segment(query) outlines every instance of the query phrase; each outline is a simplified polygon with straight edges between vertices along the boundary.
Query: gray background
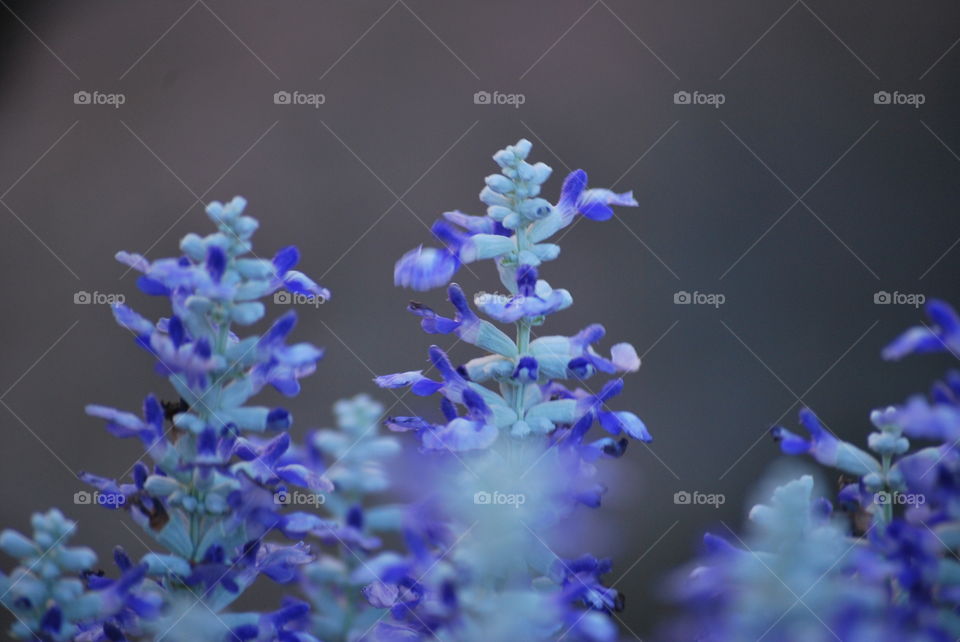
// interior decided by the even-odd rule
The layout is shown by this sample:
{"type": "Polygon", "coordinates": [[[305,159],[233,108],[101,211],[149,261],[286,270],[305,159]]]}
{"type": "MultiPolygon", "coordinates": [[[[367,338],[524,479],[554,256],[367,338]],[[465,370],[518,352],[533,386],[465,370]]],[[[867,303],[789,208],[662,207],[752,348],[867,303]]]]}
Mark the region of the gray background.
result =
{"type": "MultiPolygon", "coordinates": [[[[656,437],[649,449],[635,443],[619,463],[604,509],[589,516],[614,529],[592,548],[613,555],[629,609],[622,615],[624,637],[647,637],[664,614],[660,579],[694,552],[700,531],[741,524],[747,490],[779,455],[764,432],[773,423],[793,424],[800,403],[810,404],[836,433],[861,442],[869,431],[867,412],[925,387],[949,363],[946,357],[883,365],[878,350],[921,314],[910,306],[873,304],[877,290],[960,299],[957,283],[960,124],[956,119],[960,8],[954,2],[627,2],[622,0],[527,2],[196,2],[4,2],[0,104],[0,226],[3,297],[0,391],[2,524],[25,529],[31,510],[58,505],[81,522],[82,540],[105,554],[114,540],[143,552],[119,516],[71,504],[78,469],[120,476],[139,456],[139,445],[114,439],[81,410],[90,401],[134,409],[147,391],[167,392],[147,358],[112,321],[106,306],[73,304],[74,292],[122,293],[145,314],[162,312],[111,257],[118,248],[170,256],[183,233],[209,230],[199,202],[244,194],[262,225],[255,246],[264,256],[293,241],[302,248],[304,270],[333,290],[334,300],[320,309],[302,308],[297,337],[328,347],[327,358],[292,405],[299,431],[328,422],[331,401],[364,390],[391,404],[396,398],[371,386],[371,374],[421,368],[430,339],[403,310],[410,293],[392,287],[392,263],[407,249],[430,239],[426,226],[446,208],[483,213],[476,196],[495,150],[524,136],[535,142],[533,158],[554,165],[553,198],[567,168],[584,167],[594,185],[633,189],[641,207],[619,210],[617,220],[577,225],[563,241],[563,256],[542,273],[556,287],[568,287],[577,304],[550,320],[550,332],[572,332],[595,320],[606,324],[609,344],[627,339],[646,355],[616,407],[636,409],[656,437]],[[726,493],[723,508],[674,505],[676,490],[726,493]],[[273,104],[277,90],[325,94],[321,108],[273,104]],[[923,106],[875,105],[872,94],[881,90],[924,94],[923,106]],[[122,107],[73,104],[78,90],[124,93],[122,107]],[[725,294],[722,308],[672,303],[679,290],[725,294]],[[722,107],[674,104],[678,90],[724,93],[722,107]],[[479,90],[524,94],[522,107],[473,104],[479,90]]],[[[458,277],[469,291],[497,287],[491,265],[458,277]]],[[[433,407],[409,396],[393,412],[433,407]]],[[[442,292],[418,297],[441,306],[442,292]]]]}

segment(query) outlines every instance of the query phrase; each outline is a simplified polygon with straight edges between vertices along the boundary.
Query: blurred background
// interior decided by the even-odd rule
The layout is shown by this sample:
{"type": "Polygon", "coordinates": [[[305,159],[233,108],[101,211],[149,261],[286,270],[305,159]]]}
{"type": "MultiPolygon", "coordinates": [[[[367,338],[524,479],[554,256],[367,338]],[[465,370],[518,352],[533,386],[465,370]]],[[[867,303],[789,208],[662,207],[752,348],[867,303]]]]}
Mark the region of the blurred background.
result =
{"type": "MultiPolygon", "coordinates": [[[[594,185],[634,191],[641,207],[621,210],[613,221],[580,223],[562,240],[563,252],[541,275],[574,294],[574,308],[550,318],[549,333],[570,333],[599,320],[608,330],[606,344],[630,340],[645,357],[616,406],[636,410],[656,438],[648,448],[636,443],[611,469],[605,509],[583,514],[598,530],[592,550],[615,557],[613,577],[628,599],[621,627],[624,639],[647,638],[666,614],[662,580],[696,551],[702,531],[741,527],[750,489],[780,455],[766,432],[774,423],[795,426],[797,410],[807,404],[839,435],[861,443],[869,432],[868,411],[922,390],[952,363],[948,357],[889,364],[879,358],[881,346],[923,315],[915,303],[934,296],[960,302],[960,220],[954,213],[960,190],[960,124],[957,120],[960,6],[952,2],[669,2],[586,0],[454,2],[148,1],[25,2],[3,0],[0,69],[0,224],[2,301],[0,523],[27,530],[30,511],[58,505],[80,522],[81,540],[106,555],[114,541],[145,553],[115,513],[72,504],[77,470],[119,476],[140,456],[139,444],[112,439],[82,408],[91,401],[135,410],[146,392],[169,393],[148,359],[113,322],[102,295],[120,294],[145,314],[160,315],[163,307],[136,290],[133,276],[111,258],[118,249],[169,257],[185,232],[210,230],[201,203],[244,195],[262,224],[255,247],[263,257],[292,242],[301,246],[304,271],[334,291],[329,304],[301,309],[297,338],[327,347],[327,357],[292,405],[297,433],[331,422],[330,404],[340,397],[368,391],[390,407],[397,397],[372,387],[373,374],[422,368],[430,341],[404,309],[411,294],[392,286],[393,262],[409,248],[431,241],[427,226],[445,209],[483,213],[477,196],[496,150],[525,136],[535,144],[532,156],[556,169],[546,195],[553,199],[567,170],[583,167],[594,185]],[[674,503],[681,491],[723,494],[721,507],[674,503]]],[[[493,266],[484,264],[458,277],[468,291],[498,288],[493,266]]],[[[408,396],[393,413],[433,412],[432,403],[408,396]]],[[[441,290],[416,297],[443,308],[441,290]]],[[[462,361],[476,354],[460,345],[453,354],[462,361]]]]}

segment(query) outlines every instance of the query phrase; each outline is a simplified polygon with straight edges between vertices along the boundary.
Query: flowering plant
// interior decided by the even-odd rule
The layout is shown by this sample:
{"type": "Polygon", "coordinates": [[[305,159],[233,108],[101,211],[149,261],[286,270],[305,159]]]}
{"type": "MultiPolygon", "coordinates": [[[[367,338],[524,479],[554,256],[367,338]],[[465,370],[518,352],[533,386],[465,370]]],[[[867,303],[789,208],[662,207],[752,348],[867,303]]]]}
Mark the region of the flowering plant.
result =
{"type": "MultiPolygon", "coordinates": [[[[902,404],[872,411],[870,418],[875,430],[867,437],[867,451],[839,439],[808,409],[801,411],[800,420],[810,436],[802,436],[778,426],[771,431],[786,454],[812,456],[817,462],[840,471],[846,479],[834,502],[846,512],[846,519],[832,515],[833,504],[825,499],[812,500],[813,478],[806,476],[776,489],[770,506],[756,506],[750,514],[752,526],[744,539],[732,542],[708,534],[703,557],[683,582],[680,595],[692,608],[693,618],[688,618],[683,633],[707,640],[762,638],[770,640],[937,641],[960,637],[960,563],[955,552],[960,545],[960,455],[955,447],[960,436],[960,374],[951,371],[944,381],[935,383],[929,396],[915,395],[902,404]],[[933,443],[918,449],[910,449],[915,441],[933,443]]],[[[926,308],[931,323],[909,329],[885,348],[883,357],[894,360],[916,353],[945,352],[960,357],[960,318],[948,304],[932,300],[926,308]]]]}
{"type": "Polygon", "coordinates": [[[386,479],[377,461],[397,450],[394,440],[366,434],[382,409],[365,396],[335,405],[340,429],[312,432],[304,445],[293,444],[289,431],[293,419],[287,410],[249,403],[267,385],[290,397],[300,392],[299,379],[312,373],[323,352],[309,343],[286,343],[296,323],[296,312],[286,312],[261,335],[239,336],[236,332],[261,320],[267,311],[261,299],[281,290],[325,301],[330,293],[297,270],[298,249],[288,246],[268,261],[253,254],[251,240],[258,221],[243,214],[246,203],[239,197],[226,204],[212,203],[205,210],[218,229],[204,238],[190,233],[180,243],[181,257],[150,261],[139,255],[120,251],[116,259],[141,273],[137,284],[145,293],[170,299],[173,314],[154,323],[122,304],[113,306],[114,317],[156,361],[156,370],[172,384],[176,401],[164,402],[147,395],[141,416],[101,405],[87,406],[87,413],[105,420],[108,431],[119,438],[139,438],[152,465],[137,461],[128,482],[85,473],[80,478],[93,487],[97,505],[126,512],[164,552],[150,552],[137,563],[120,547],[113,555],[120,576],[113,580],[97,569],[93,551],[65,546],[76,526],[56,510],[33,516],[33,538],[8,530],[0,534],[0,549],[21,561],[11,575],[0,575],[1,601],[16,617],[12,635],[57,640],[119,640],[144,637],[179,640],[286,640],[347,639],[368,606],[357,587],[347,595],[354,560],[381,546],[376,532],[399,522],[394,506],[364,513],[364,495],[384,488],[386,479]],[[316,608],[311,616],[309,603],[289,596],[274,612],[229,612],[226,608],[261,576],[283,585],[301,586],[316,608]],[[338,550],[318,556],[304,540],[309,537],[338,550]],[[289,510],[302,503],[313,510],[289,510]]]}
{"type": "Polygon", "coordinates": [[[141,440],[145,457],[117,479],[86,473],[80,475],[104,508],[126,512],[161,550],[134,560],[123,548],[114,549],[115,574],[99,570],[93,550],[67,546],[76,526],[55,509],[33,517],[33,537],[8,530],[0,534],[0,548],[21,562],[9,575],[0,574],[0,600],[16,617],[14,637],[87,641],[139,639],[206,640],[415,640],[547,639],[614,640],[623,595],[603,581],[613,562],[582,553],[575,537],[557,538],[575,511],[599,506],[605,489],[595,478],[599,461],[622,456],[630,439],[650,442],[651,436],[638,416],[606,405],[623,389],[621,375],[638,370],[641,361],[630,343],[618,343],[604,356],[594,348],[606,331],[596,323],[571,336],[537,335],[548,316],[572,305],[572,295],[537,277],[540,267],[560,254],[551,237],[581,218],[609,220],[614,205],[636,206],[631,194],[589,188],[581,169],[567,176],[555,205],[538,195],[551,170],[546,164],[526,162],[531,145],[524,139],[493,156],[502,171],[487,178],[480,199],[488,206],[486,217],[448,211],[432,230],[444,247],[413,250],[396,263],[395,282],[421,291],[446,285],[454,313],[451,319],[418,302],[409,306],[428,334],[452,334],[486,353],[457,367],[437,345],[428,349],[437,380],[421,370],[377,377],[382,388],[410,387],[416,395],[440,397],[439,418],[392,417],[383,422],[393,431],[414,433],[429,463],[423,472],[438,490],[413,506],[377,503],[376,495],[391,485],[384,460],[400,451],[397,438],[378,433],[383,407],[364,394],[335,404],[336,428],[309,432],[300,444],[291,437],[292,416],[285,408],[254,404],[253,398],[269,385],[286,397],[299,394],[301,378],[313,373],[323,352],[308,343],[287,344],[297,316],[288,311],[260,334],[239,335],[267,314],[262,299],[282,291],[326,301],[330,293],[295,269],[299,252],[290,246],[266,261],[253,253],[251,238],[258,225],[241,198],[206,208],[218,230],[204,237],[189,233],[180,243],[181,256],[153,261],[122,251],[116,259],[139,273],[139,289],[170,301],[172,314],[154,323],[122,304],[113,306],[114,319],[156,360],[156,370],[173,386],[173,400],[147,395],[140,415],[101,405],[88,405],[86,413],[104,420],[111,435],[141,440]],[[449,282],[456,271],[483,258],[495,262],[505,295],[478,294],[472,307],[461,287],[449,282]],[[236,612],[229,607],[261,576],[294,590],[271,612],[236,612]],[[392,532],[402,536],[405,551],[386,550],[392,532]],[[600,372],[613,377],[595,391],[587,383],[600,372]],[[548,540],[572,553],[556,554],[548,540]],[[497,325],[513,326],[513,338],[497,325]],[[596,423],[606,435],[591,436],[596,423]]]}
{"type": "Polygon", "coordinates": [[[480,198],[487,207],[486,216],[471,216],[458,211],[447,212],[431,228],[442,248],[417,248],[404,255],[395,266],[395,283],[420,291],[447,285],[452,319],[417,301],[408,306],[428,335],[453,335],[485,353],[456,367],[443,349],[433,345],[428,352],[437,380],[420,370],[380,376],[376,383],[385,388],[409,387],[416,396],[440,396],[438,419],[410,416],[389,418],[390,429],[416,433],[424,452],[445,462],[442,488],[404,528],[412,554],[387,567],[367,591],[372,603],[390,608],[394,621],[378,624],[378,634],[385,639],[437,636],[442,639],[614,639],[616,632],[609,615],[623,607],[620,594],[600,581],[612,562],[587,555],[565,558],[555,554],[547,541],[578,505],[598,508],[604,488],[594,478],[598,461],[623,455],[629,439],[651,441],[644,423],[632,412],[611,410],[606,403],[623,389],[621,374],[638,370],[641,360],[630,343],[615,344],[608,359],[593,348],[606,332],[600,324],[591,325],[573,336],[536,335],[547,317],[572,305],[572,294],[539,278],[540,267],[559,256],[560,247],[548,240],[581,217],[601,221],[613,217],[613,205],[636,206],[632,194],[587,188],[587,174],[580,169],[567,175],[555,205],[539,195],[552,170],[546,164],[526,162],[532,145],[524,139],[494,154],[500,172],[487,177],[480,198]],[[450,281],[458,270],[480,260],[494,261],[505,294],[479,293],[471,302],[461,286],[450,281]],[[595,392],[587,381],[601,373],[615,377],[595,392]],[[598,423],[607,435],[591,439],[590,429],[598,423]],[[497,324],[514,328],[513,338],[497,324]]]}

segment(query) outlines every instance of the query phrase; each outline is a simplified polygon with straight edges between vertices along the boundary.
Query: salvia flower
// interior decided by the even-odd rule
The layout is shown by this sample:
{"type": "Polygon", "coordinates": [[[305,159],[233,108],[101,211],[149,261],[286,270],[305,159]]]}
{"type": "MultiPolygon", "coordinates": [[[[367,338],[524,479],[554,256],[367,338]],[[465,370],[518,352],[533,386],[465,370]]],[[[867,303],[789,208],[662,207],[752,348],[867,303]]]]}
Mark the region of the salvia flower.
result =
{"type": "Polygon", "coordinates": [[[598,461],[622,456],[630,439],[651,441],[650,433],[637,415],[607,405],[624,387],[620,375],[638,370],[641,361],[629,343],[615,344],[608,359],[594,348],[606,332],[598,323],[571,337],[535,333],[552,316],[572,306],[573,296],[540,278],[545,264],[558,256],[561,248],[548,240],[581,216],[598,222],[613,217],[613,206],[637,206],[632,194],[587,188],[587,174],[579,169],[565,179],[555,204],[540,194],[552,170],[543,163],[528,163],[531,143],[523,139],[493,155],[501,172],[488,176],[479,197],[487,207],[485,216],[472,216],[459,211],[446,212],[431,230],[442,247],[413,249],[396,262],[395,284],[421,291],[446,286],[451,313],[414,301],[408,308],[430,335],[453,335],[484,353],[458,365],[436,344],[428,349],[430,368],[380,376],[375,383],[386,388],[408,388],[418,396],[439,396],[439,412],[430,416],[394,416],[385,422],[391,430],[415,432],[424,452],[445,462],[433,483],[436,510],[404,530],[411,555],[387,561],[386,567],[372,576],[367,595],[373,605],[389,609],[393,621],[381,622],[375,630],[380,639],[418,639],[427,636],[461,640],[498,639],[557,639],[612,640],[617,634],[609,614],[623,605],[618,592],[600,581],[611,565],[587,555],[569,560],[555,555],[547,542],[577,510],[599,506],[605,487],[595,479],[598,461]],[[460,267],[483,260],[494,261],[504,294],[477,293],[472,298],[451,280],[460,267]],[[615,378],[591,391],[586,382],[599,372],[615,378]],[[607,434],[597,439],[589,436],[595,424],[607,434]]]}
{"type": "Polygon", "coordinates": [[[905,638],[892,617],[888,622],[885,612],[887,597],[882,583],[872,581],[875,575],[884,571],[880,557],[857,550],[858,544],[848,536],[842,520],[833,516],[829,503],[813,498],[813,477],[806,475],[776,488],[768,504],[756,505],[750,512],[750,522],[743,536],[731,532],[705,535],[702,557],[672,580],[674,594],[687,603],[689,612],[671,633],[670,639],[692,639],[713,641],[765,639],[778,642],[838,640],[891,642],[905,638]],[[874,570],[871,575],[859,574],[859,564],[874,570]]]}
{"type": "Polygon", "coordinates": [[[94,622],[104,621],[118,616],[129,607],[143,615],[154,615],[160,605],[148,596],[137,595],[134,590],[146,574],[146,565],[128,566],[120,580],[102,580],[90,587],[84,580],[85,575],[94,569],[98,558],[90,548],[67,546],[76,529],[75,523],[65,518],[59,510],[52,509],[48,512],[34,514],[31,521],[34,533],[32,538],[11,530],[0,532],[0,550],[18,560],[19,565],[9,574],[0,574],[0,601],[16,618],[10,632],[13,637],[26,638],[37,636],[54,640],[70,640],[82,634],[94,622]]]}
{"type": "Polygon", "coordinates": [[[375,502],[372,496],[390,489],[391,483],[386,463],[400,452],[400,444],[394,436],[381,434],[379,424],[383,418],[384,407],[367,395],[358,395],[350,399],[339,400],[333,405],[338,427],[313,431],[309,434],[304,447],[334,484],[334,489],[324,494],[319,509],[323,514],[310,533],[325,544],[336,548],[338,553],[320,554],[316,560],[302,569],[302,585],[313,606],[311,630],[323,640],[358,640],[383,615],[383,611],[368,602],[362,591],[369,582],[368,569],[378,564],[374,559],[398,555],[382,549],[382,536],[399,531],[404,512],[403,506],[375,502]]]}
{"type": "MultiPolygon", "coordinates": [[[[302,539],[311,534],[353,533],[352,546],[377,546],[354,501],[366,492],[383,489],[382,479],[362,479],[362,469],[396,449],[390,441],[371,439],[347,460],[347,449],[315,434],[315,443],[300,447],[290,439],[291,414],[283,407],[259,405],[253,399],[268,384],[287,397],[299,393],[299,379],[312,373],[323,352],[309,343],[288,343],[297,320],[294,311],[282,315],[262,335],[237,333],[265,317],[264,298],[279,290],[329,299],[329,292],[295,269],[299,256],[295,247],[284,248],[269,261],[253,254],[251,239],[258,221],[244,214],[246,202],[239,197],[226,204],[212,203],[206,209],[217,230],[204,237],[189,233],[180,243],[181,256],[153,260],[121,251],[118,260],[141,273],[137,284],[145,293],[169,299],[171,314],[153,323],[126,305],[114,305],[114,317],[156,361],[156,369],[173,386],[172,402],[148,394],[139,414],[100,405],[87,406],[88,414],[102,419],[113,436],[139,439],[145,447],[144,459],[131,466],[129,481],[82,473],[79,477],[107,498],[97,504],[125,511],[165,551],[148,553],[136,564],[119,548],[114,556],[120,577],[111,580],[93,568],[96,558],[90,550],[64,546],[75,526],[56,511],[34,516],[34,540],[6,530],[0,538],[0,548],[22,561],[12,576],[2,576],[3,603],[19,617],[12,632],[17,636],[96,641],[152,637],[175,640],[314,640],[309,603],[289,599],[274,613],[236,613],[225,610],[262,575],[279,584],[300,586],[304,568],[318,557],[302,539]],[[335,489],[321,454],[327,447],[346,458],[337,478],[344,494],[340,504],[331,507],[337,519],[324,521],[311,512],[292,511],[283,498],[293,491],[315,499],[335,489]],[[269,540],[272,533],[295,542],[269,540]]],[[[378,409],[372,400],[361,398],[341,413],[365,416],[378,409]]]]}
{"type": "MultiPolygon", "coordinates": [[[[801,422],[810,434],[806,438],[779,427],[772,430],[785,454],[805,454],[845,475],[836,503],[848,511],[846,520],[816,521],[806,509],[765,510],[764,524],[776,534],[763,544],[746,539],[765,568],[775,572],[775,582],[739,547],[708,538],[704,564],[690,578],[691,589],[682,595],[702,617],[692,635],[706,635],[703,639],[745,639],[761,635],[765,639],[944,641],[960,637],[960,567],[955,552],[960,544],[960,452],[956,449],[960,430],[960,375],[949,373],[943,382],[936,382],[928,396],[914,395],[903,404],[876,409],[869,416],[874,429],[867,437],[867,451],[839,439],[808,410],[801,411],[801,422]],[[819,578],[806,593],[788,581],[792,572],[813,573],[819,578]],[[776,584],[786,582],[791,594],[784,594],[776,584]],[[790,608],[779,620],[775,619],[792,603],[805,609],[790,608]],[[931,444],[912,449],[913,441],[931,444]]],[[[960,339],[958,317],[950,306],[934,300],[926,307],[931,324],[909,329],[884,349],[884,358],[897,359],[913,353],[947,352],[956,354],[960,339]]],[[[783,500],[787,494],[808,496],[808,477],[777,490],[783,500]]]]}

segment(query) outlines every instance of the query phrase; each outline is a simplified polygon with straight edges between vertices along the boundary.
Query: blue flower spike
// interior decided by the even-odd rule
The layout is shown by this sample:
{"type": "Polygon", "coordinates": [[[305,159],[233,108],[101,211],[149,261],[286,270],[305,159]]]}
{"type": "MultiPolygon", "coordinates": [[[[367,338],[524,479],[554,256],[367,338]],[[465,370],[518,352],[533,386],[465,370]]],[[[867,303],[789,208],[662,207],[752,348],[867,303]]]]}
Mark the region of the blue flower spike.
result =
{"type": "Polygon", "coordinates": [[[549,317],[571,307],[574,296],[540,278],[548,262],[559,257],[560,247],[549,239],[581,217],[598,222],[614,217],[614,206],[637,206],[632,194],[588,188],[586,172],[575,170],[563,182],[558,201],[552,202],[541,193],[552,172],[545,163],[528,161],[532,144],[524,139],[493,155],[500,172],[486,177],[480,195],[486,216],[472,216],[459,211],[446,212],[431,230],[441,247],[419,247],[405,254],[395,265],[395,284],[421,291],[446,287],[452,314],[415,300],[408,307],[428,335],[452,335],[484,353],[459,365],[437,346],[429,348],[431,368],[378,376],[375,383],[386,388],[409,387],[416,396],[439,396],[439,412],[431,416],[396,416],[385,421],[390,430],[415,433],[425,456],[456,462],[474,473],[464,478],[443,479],[437,509],[406,528],[407,538],[422,553],[409,555],[372,580],[366,591],[371,604],[390,609],[392,621],[379,623],[374,631],[384,639],[419,639],[447,631],[456,639],[528,639],[614,640],[617,632],[609,614],[623,606],[619,592],[604,585],[599,577],[610,570],[610,563],[589,556],[567,561],[550,559],[532,533],[557,528],[576,507],[598,507],[605,488],[594,479],[598,462],[622,456],[631,440],[649,442],[652,436],[638,416],[606,405],[624,387],[620,376],[641,366],[635,349],[625,342],[614,346],[608,359],[593,347],[605,335],[602,326],[594,325],[573,337],[545,335],[539,331],[549,317]],[[466,293],[461,285],[451,282],[461,267],[487,260],[495,264],[502,291],[466,293]],[[616,377],[596,394],[585,381],[599,373],[616,377]],[[608,436],[593,438],[588,433],[596,423],[608,436]],[[460,540],[447,538],[445,533],[465,533],[460,540]],[[486,613],[499,613],[495,627],[486,613]]]}

